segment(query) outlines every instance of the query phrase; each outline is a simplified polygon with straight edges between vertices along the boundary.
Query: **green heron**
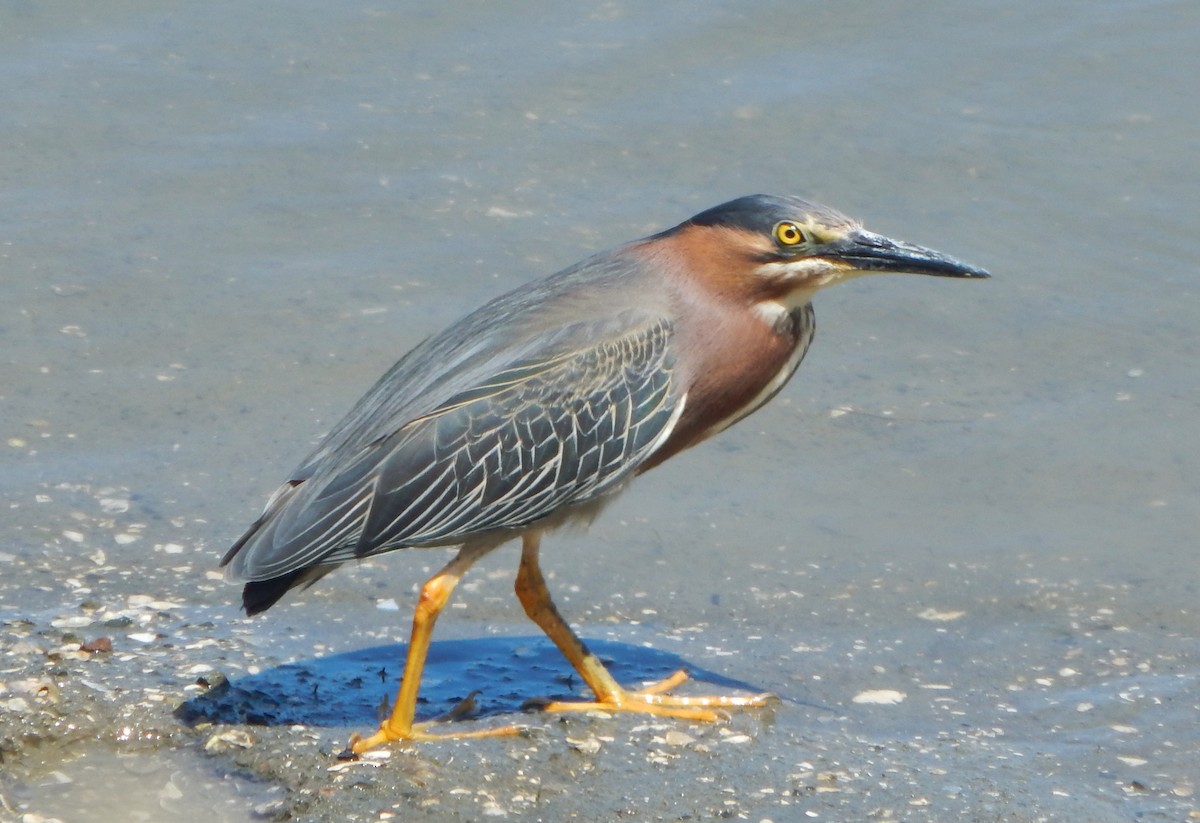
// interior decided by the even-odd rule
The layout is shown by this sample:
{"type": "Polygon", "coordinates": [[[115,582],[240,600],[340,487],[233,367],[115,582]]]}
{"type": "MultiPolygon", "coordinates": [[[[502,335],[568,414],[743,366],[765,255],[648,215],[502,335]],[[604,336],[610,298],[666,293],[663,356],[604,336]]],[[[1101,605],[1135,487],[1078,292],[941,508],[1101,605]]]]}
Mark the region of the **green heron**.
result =
{"type": "Polygon", "coordinates": [[[310,585],[344,562],[403,548],[458,547],[457,555],[420,589],[402,681],[392,712],[373,736],[350,740],[354,754],[387,742],[513,733],[513,726],[483,731],[430,731],[433,722],[413,722],[419,685],[435,621],[462,575],[481,557],[512,538],[523,542],[514,589],[526,613],[560,649],[593,694],[592,702],[549,702],[542,707],[555,712],[598,708],[707,721],[718,720],[722,708],[764,705],[771,695],[698,697],[669,695],[686,673],[636,691],[623,688],[559,615],[543,579],[538,559],[541,534],[569,521],[589,521],[638,475],[748,416],[781,390],[799,366],[814,335],[813,295],[823,287],[864,274],[893,272],[985,279],[987,272],[932,250],[874,234],[832,209],[791,196],[752,195],[711,208],[666,231],[613,249],[498,297],[413,349],[387,372],[271,497],[263,513],[222,559],[232,576],[245,581],[242,603],[248,616],[266,610],[292,588],[310,585]]]}

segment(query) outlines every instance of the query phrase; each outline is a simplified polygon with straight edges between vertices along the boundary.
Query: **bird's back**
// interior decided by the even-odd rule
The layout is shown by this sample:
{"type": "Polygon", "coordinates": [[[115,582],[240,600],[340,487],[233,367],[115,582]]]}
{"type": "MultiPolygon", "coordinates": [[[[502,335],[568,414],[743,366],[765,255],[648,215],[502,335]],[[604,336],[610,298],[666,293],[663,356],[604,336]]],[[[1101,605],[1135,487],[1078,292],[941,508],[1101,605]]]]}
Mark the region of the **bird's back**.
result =
{"type": "Polygon", "coordinates": [[[233,576],[247,581],[246,605],[266,599],[264,609],[290,587],[313,580],[343,561],[406,546],[449,545],[493,532],[508,533],[571,506],[582,505],[618,487],[668,434],[677,415],[667,291],[639,284],[638,300],[628,299],[629,247],[592,259],[497,298],[412,350],[380,379],[275,493],[262,515],[222,560],[233,576]]]}

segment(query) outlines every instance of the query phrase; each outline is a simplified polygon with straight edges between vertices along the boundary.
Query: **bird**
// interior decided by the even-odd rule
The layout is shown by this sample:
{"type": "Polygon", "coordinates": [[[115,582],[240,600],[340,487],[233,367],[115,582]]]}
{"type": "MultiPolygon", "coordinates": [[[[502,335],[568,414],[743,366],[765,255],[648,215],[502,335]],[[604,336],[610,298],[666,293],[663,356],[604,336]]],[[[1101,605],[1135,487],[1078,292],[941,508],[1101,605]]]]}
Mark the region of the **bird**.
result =
{"type": "Polygon", "coordinates": [[[989,272],[934,250],[874,233],[838,211],[796,196],[756,194],[724,202],[661,232],[610,249],[497,297],[411,349],[372,387],[271,496],[263,511],[220,562],[232,579],[244,582],[242,604],[247,616],[266,611],[291,589],[309,586],[343,563],[403,549],[458,548],[452,559],[420,588],[399,690],[391,711],[373,734],[350,738],[349,757],[389,743],[518,733],[520,726],[467,730],[439,720],[415,721],[417,696],[434,625],[463,574],[479,559],[508,541],[522,541],[514,591],[525,612],[555,644],[591,692],[591,699],[546,701],[541,708],[553,712],[608,710],[705,721],[718,721],[731,709],[768,705],[772,695],[677,696],[671,692],[688,677],[684,670],[642,689],[622,687],[561,616],[545,583],[538,558],[543,534],[567,523],[588,523],[639,475],[727,428],[763,406],[788,383],[808,350],[816,328],[811,298],[825,287],[866,274],[907,273],[966,279],[987,279],[989,272]]]}

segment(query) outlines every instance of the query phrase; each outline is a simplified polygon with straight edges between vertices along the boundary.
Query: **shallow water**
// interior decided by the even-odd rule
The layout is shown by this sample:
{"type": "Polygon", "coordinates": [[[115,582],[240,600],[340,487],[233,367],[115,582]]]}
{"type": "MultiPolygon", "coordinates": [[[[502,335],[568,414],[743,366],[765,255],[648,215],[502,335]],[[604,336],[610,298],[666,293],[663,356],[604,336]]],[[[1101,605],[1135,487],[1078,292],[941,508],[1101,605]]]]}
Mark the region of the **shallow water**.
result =
{"type": "MultiPolygon", "coordinates": [[[[723,813],[787,820],[798,808],[824,819],[1183,819],[1196,814],[1200,656],[1197,559],[1197,252],[1200,176],[1193,162],[1200,8],[1186,3],[831,5],[764,2],[629,6],[256,4],[65,3],[0,9],[0,74],[7,127],[0,130],[0,461],[1,810],[77,820],[103,807],[51,789],[57,773],[158,751],[181,791],[171,815],[215,791],[232,820],[282,796],[300,816],[377,819],[379,810],[466,819],[497,810],[554,817],[663,819],[723,813]],[[644,477],[586,533],[550,536],[544,562],[562,609],[585,636],[628,650],[646,643],[688,665],[785,698],[771,716],[747,715],[720,729],[614,720],[526,718],[539,737],[432,748],[328,772],[348,732],[375,722],[365,703],[337,722],[302,714],[259,728],[250,747],[203,746],[223,729],[186,726],[173,713],[219,671],[237,687],[284,666],[314,667],[374,648],[400,652],[416,585],[445,560],[442,553],[400,553],[341,571],[261,618],[245,621],[213,566],[297,459],[402,352],[488,297],[742,193],[798,192],[863,218],[871,229],[938,248],[993,270],[986,284],[911,278],[863,279],[818,296],[819,336],[795,382],[754,418],[644,477]],[[79,652],[79,642],[110,636],[113,653],[79,652]]],[[[463,583],[435,638],[495,653],[493,678],[431,666],[431,706],[483,687],[486,712],[508,712],[537,687],[515,642],[530,632],[511,595],[514,550],[489,556],[463,583]]],[[[129,793],[154,815],[167,771],[129,793]]]]}
{"type": "Polygon", "coordinates": [[[37,777],[18,786],[8,801],[10,807],[37,809],[27,813],[61,820],[195,821],[201,809],[205,820],[226,823],[264,819],[282,807],[281,792],[237,777],[215,775],[199,754],[167,749],[151,752],[117,754],[108,745],[90,746],[84,743],[37,772],[37,777]]]}

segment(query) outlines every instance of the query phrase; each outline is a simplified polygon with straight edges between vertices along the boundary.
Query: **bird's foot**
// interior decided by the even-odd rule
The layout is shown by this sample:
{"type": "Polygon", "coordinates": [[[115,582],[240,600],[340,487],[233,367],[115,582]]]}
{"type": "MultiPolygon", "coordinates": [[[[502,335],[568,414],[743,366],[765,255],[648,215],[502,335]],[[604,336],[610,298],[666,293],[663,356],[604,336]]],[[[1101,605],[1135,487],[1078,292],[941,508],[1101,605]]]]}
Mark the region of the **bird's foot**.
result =
{"type": "Polygon", "coordinates": [[[773,694],[740,695],[677,696],[666,693],[688,679],[687,671],[679,670],[666,679],[634,691],[621,690],[607,699],[587,702],[563,701],[529,701],[525,706],[551,712],[582,712],[593,711],[638,713],[706,722],[716,722],[728,719],[728,709],[767,707],[779,699],[773,694]]]}
{"type": "Polygon", "coordinates": [[[449,739],[463,739],[516,736],[526,732],[526,727],[511,725],[496,728],[484,729],[437,731],[428,731],[430,727],[438,725],[439,721],[433,721],[415,724],[407,730],[392,730],[385,721],[376,732],[368,737],[364,737],[356,733],[351,736],[345,751],[339,754],[339,759],[353,759],[370,750],[386,744],[435,741],[449,739]]]}
{"type": "Polygon", "coordinates": [[[352,735],[346,749],[338,755],[339,759],[353,759],[367,751],[389,743],[400,743],[458,739],[514,736],[526,732],[526,727],[511,725],[489,729],[451,730],[430,731],[430,729],[446,723],[462,719],[475,711],[475,699],[480,691],[473,691],[445,714],[431,721],[410,724],[406,729],[400,724],[393,724],[390,718],[385,719],[373,735],[365,738],[357,733],[352,735]]]}

